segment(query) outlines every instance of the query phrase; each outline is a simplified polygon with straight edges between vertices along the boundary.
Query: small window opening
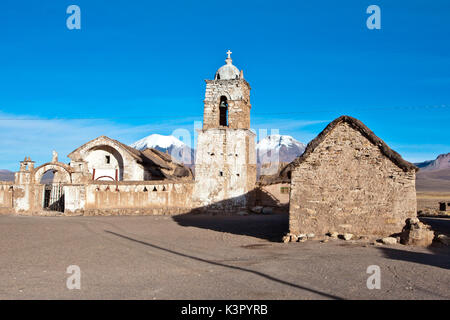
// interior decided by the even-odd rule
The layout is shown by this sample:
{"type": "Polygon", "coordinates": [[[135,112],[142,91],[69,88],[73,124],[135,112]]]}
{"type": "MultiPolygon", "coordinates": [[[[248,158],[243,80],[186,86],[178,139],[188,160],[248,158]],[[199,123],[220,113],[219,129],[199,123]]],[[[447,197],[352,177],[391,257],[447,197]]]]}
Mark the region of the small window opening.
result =
{"type": "Polygon", "coordinates": [[[237,174],[238,178],[240,175],[238,172],[237,174]]]}
{"type": "Polygon", "coordinates": [[[223,95],[220,99],[219,112],[220,110],[220,126],[228,126],[228,105],[227,98],[224,96],[223,95]]]}
{"type": "Polygon", "coordinates": [[[223,176],[223,172],[221,170],[219,173],[220,176],[223,176]]]}
{"type": "Polygon", "coordinates": [[[106,163],[109,164],[110,164],[110,157],[108,154],[106,157],[106,163]]]}
{"type": "Polygon", "coordinates": [[[153,191],[157,191],[156,185],[153,189],[153,191]]]}
{"type": "Polygon", "coordinates": [[[289,192],[289,187],[280,187],[280,193],[283,194],[288,194],[289,192]]]}
{"type": "Polygon", "coordinates": [[[143,192],[147,192],[148,191],[146,187],[144,187],[143,192]]]}

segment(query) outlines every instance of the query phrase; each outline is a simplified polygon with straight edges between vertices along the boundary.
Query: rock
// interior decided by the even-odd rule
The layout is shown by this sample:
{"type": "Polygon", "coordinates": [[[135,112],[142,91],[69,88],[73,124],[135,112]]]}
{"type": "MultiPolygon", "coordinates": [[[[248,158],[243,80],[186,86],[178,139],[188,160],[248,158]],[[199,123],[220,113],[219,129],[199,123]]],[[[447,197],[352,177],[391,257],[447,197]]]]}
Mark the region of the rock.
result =
{"type": "Polygon", "coordinates": [[[273,212],[273,208],[269,207],[265,207],[262,209],[262,213],[265,214],[272,214],[273,212]]]}
{"type": "Polygon", "coordinates": [[[261,206],[254,206],[256,207],[252,207],[251,210],[252,212],[257,213],[262,213],[263,209],[263,207],[261,206]]]}
{"type": "Polygon", "coordinates": [[[339,236],[341,237],[341,238],[347,241],[352,239],[353,235],[354,234],[346,233],[339,236]]]}
{"type": "Polygon", "coordinates": [[[315,234],[313,233],[308,233],[306,236],[308,239],[316,237],[315,236],[315,234]]]}
{"type": "Polygon", "coordinates": [[[443,234],[439,234],[436,238],[438,241],[446,245],[450,245],[450,237],[447,236],[443,234]]]}
{"type": "Polygon", "coordinates": [[[410,218],[405,221],[406,223],[402,231],[400,238],[402,244],[407,245],[413,245],[426,247],[432,244],[434,237],[434,233],[431,229],[431,227],[427,225],[420,222],[418,218],[410,218]]]}
{"type": "Polygon", "coordinates": [[[291,241],[290,240],[291,237],[287,235],[285,237],[284,235],[282,239],[283,243],[287,243],[291,241]]]}
{"type": "Polygon", "coordinates": [[[386,238],[382,238],[381,241],[383,244],[392,245],[397,243],[397,239],[393,237],[384,237],[386,238]]]}
{"type": "Polygon", "coordinates": [[[293,233],[290,237],[290,241],[293,242],[297,242],[298,241],[298,237],[295,235],[293,233]]]}
{"type": "Polygon", "coordinates": [[[298,242],[306,242],[307,241],[307,237],[300,237],[299,239],[298,237],[298,242]]]}
{"type": "Polygon", "coordinates": [[[330,232],[326,234],[328,236],[332,238],[336,238],[334,239],[338,238],[339,234],[338,232],[330,232]]]}

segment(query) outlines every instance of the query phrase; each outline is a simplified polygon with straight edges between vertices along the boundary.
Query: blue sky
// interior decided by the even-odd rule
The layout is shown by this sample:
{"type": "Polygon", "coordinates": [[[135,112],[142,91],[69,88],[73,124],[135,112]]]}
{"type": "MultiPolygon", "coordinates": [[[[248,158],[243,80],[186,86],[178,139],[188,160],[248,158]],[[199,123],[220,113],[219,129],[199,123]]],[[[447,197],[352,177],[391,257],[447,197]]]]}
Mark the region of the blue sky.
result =
{"type": "Polygon", "coordinates": [[[441,0],[429,1],[260,1],[80,1],[19,1],[3,0],[0,5],[0,168],[18,170],[18,162],[28,155],[39,163],[48,162],[54,149],[59,152],[61,160],[67,161],[66,155],[80,145],[100,135],[106,135],[128,144],[152,133],[170,134],[176,129],[183,128],[193,132],[194,121],[202,121],[205,79],[212,79],[216,70],[223,64],[228,48],[232,51],[233,64],[244,71],[244,76],[251,85],[252,125],[253,129],[278,129],[281,134],[288,134],[305,143],[312,139],[333,119],[343,114],[357,117],[408,161],[422,161],[450,151],[450,2],[441,0]],[[81,9],[81,30],[68,30],[66,26],[66,7],[76,3],[81,9]],[[376,3],[381,9],[381,30],[369,30],[366,26],[366,7],[376,3]]]}

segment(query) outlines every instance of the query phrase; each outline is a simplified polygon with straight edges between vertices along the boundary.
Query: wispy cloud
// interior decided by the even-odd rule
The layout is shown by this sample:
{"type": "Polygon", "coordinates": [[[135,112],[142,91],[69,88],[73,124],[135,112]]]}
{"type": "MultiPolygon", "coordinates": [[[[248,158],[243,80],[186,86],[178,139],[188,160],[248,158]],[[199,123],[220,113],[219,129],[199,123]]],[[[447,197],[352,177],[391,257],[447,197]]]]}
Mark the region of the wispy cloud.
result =
{"type": "Polygon", "coordinates": [[[105,135],[129,144],[149,134],[156,133],[171,134],[174,129],[181,128],[188,129],[195,119],[177,119],[143,125],[135,125],[119,123],[114,121],[98,119],[93,120],[81,119],[44,119],[22,115],[13,115],[0,112],[0,169],[17,170],[18,164],[25,156],[29,156],[38,163],[44,163],[51,159],[52,149],[59,153],[61,161],[70,161],[65,156],[82,144],[101,135],[105,135]]]}

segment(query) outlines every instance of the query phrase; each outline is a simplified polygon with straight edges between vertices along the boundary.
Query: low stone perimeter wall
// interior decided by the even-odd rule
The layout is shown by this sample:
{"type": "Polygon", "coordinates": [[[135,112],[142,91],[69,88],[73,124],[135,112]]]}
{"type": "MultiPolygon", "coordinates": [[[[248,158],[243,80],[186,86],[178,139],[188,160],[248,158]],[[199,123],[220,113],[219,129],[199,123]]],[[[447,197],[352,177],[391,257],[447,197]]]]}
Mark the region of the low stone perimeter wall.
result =
{"type": "Polygon", "coordinates": [[[12,210],[13,206],[13,192],[14,192],[13,188],[14,182],[6,182],[0,181],[0,214],[10,214],[12,210]]]}
{"type": "Polygon", "coordinates": [[[97,181],[86,185],[68,185],[64,187],[65,192],[65,215],[72,215],[170,215],[187,213],[191,211],[191,203],[193,187],[193,182],[142,181],[132,182],[121,182],[97,181]]]}

